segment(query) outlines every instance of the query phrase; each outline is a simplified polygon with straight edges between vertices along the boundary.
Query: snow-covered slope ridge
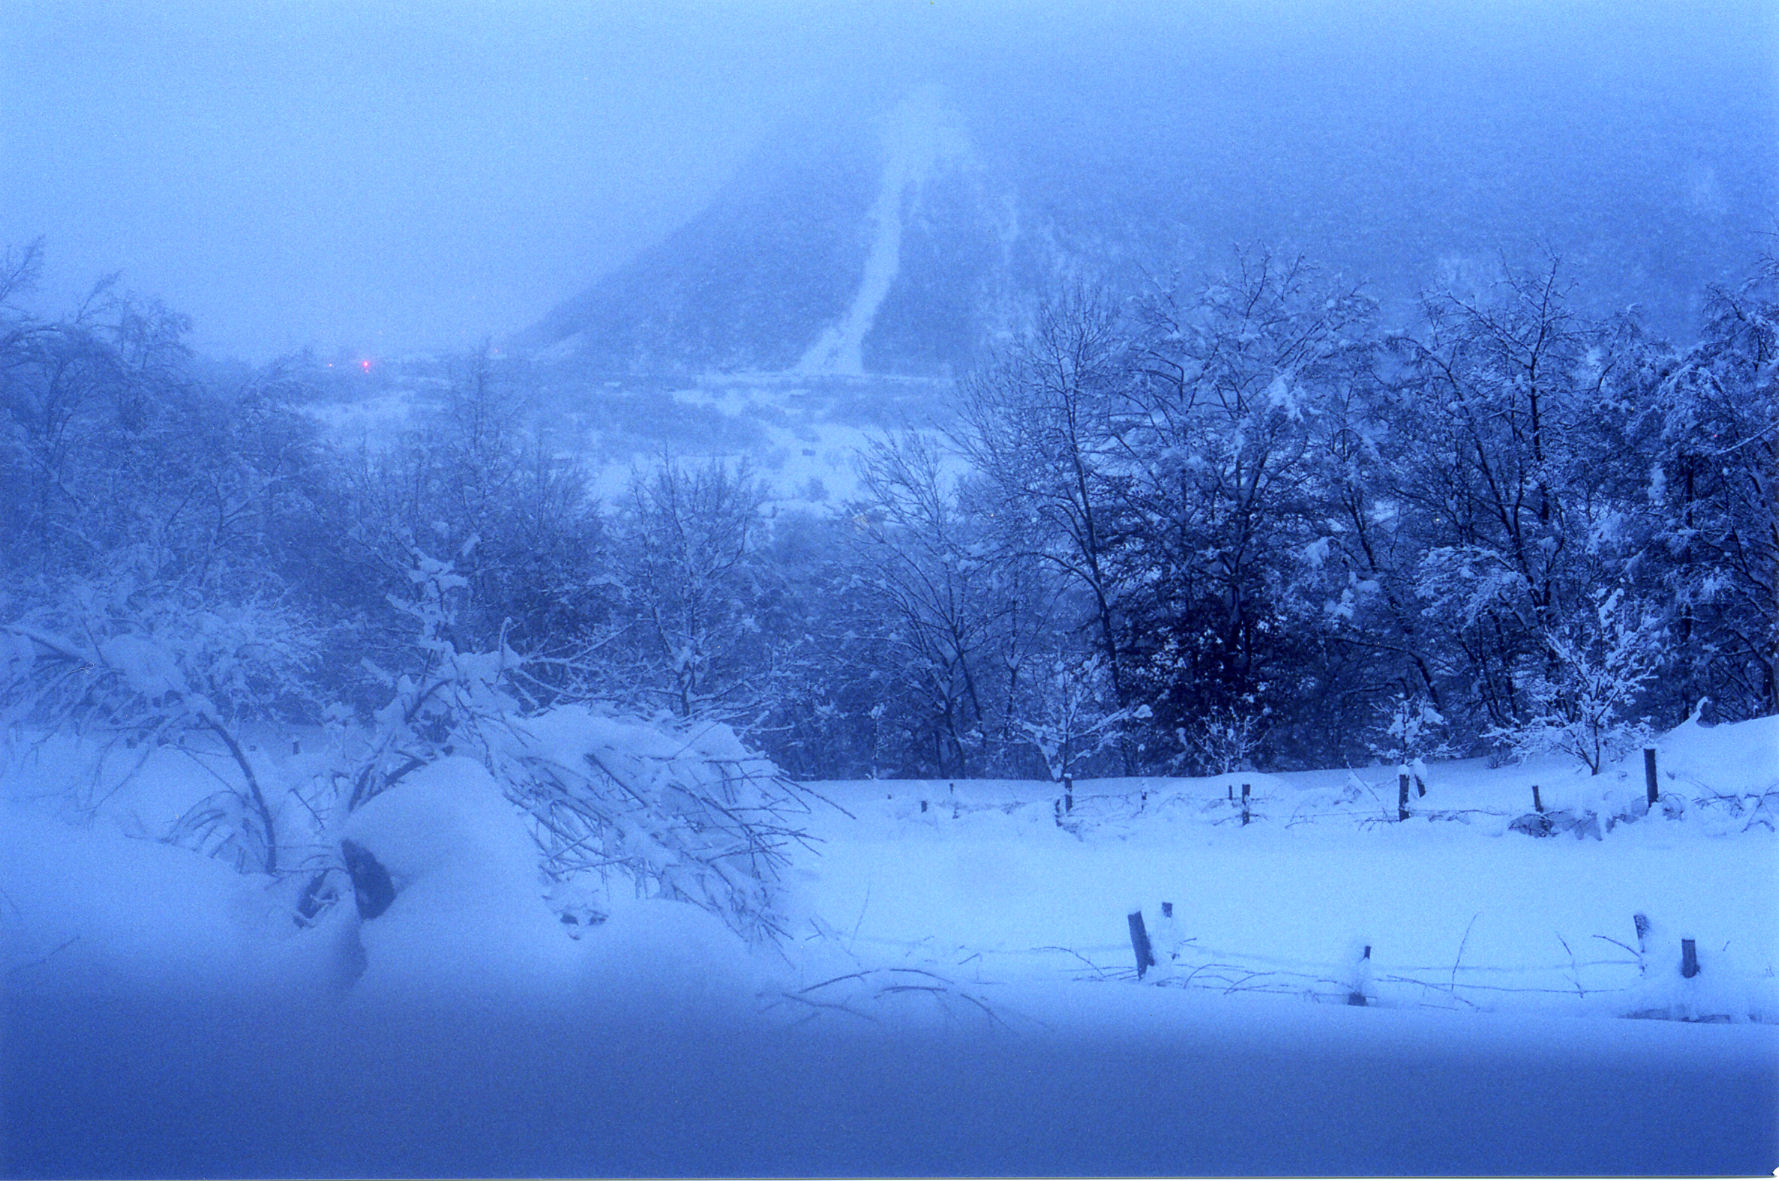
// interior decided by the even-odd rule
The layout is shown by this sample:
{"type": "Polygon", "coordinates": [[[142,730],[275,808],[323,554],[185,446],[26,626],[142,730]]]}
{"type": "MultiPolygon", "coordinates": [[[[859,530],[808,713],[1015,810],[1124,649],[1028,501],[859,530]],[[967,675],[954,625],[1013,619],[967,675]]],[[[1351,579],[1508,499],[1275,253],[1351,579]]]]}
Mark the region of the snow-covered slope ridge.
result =
{"type": "Polygon", "coordinates": [[[936,91],[923,88],[902,101],[885,120],[883,132],[883,164],[878,193],[868,216],[874,235],[857,292],[841,323],[827,328],[804,355],[796,369],[806,374],[863,375],[862,345],[900,269],[904,221],[916,212],[928,183],[940,169],[965,167],[972,157],[968,137],[957,115],[943,106],[936,91]]]}

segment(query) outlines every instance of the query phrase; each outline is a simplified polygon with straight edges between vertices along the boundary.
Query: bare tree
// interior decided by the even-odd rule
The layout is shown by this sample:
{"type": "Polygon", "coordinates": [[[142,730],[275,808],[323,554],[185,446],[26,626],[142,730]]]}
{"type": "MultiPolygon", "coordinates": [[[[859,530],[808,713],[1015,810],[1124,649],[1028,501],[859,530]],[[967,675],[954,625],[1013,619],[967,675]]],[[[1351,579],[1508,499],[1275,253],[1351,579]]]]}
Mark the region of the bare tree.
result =
{"type": "Polygon", "coordinates": [[[1120,438],[1118,389],[1125,378],[1124,342],[1115,305],[1103,291],[1076,287],[1039,305],[1033,326],[988,366],[971,374],[963,386],[960,422],[951,438],[994,491],[993,515],[1004,552],[1014,559],[1052,566],[1085,592],[1090,604],[1089,626],[1103,655],[1114,698],[1122,709],[1127,697],[1124,654],[1119,637],[1122,587],[1114,554],[1118,544],[1116,513],[1123,482],[1123,450],[1120,438]]]}
{"type": "Polygon", "coordinates": [[[694,466],[665,456],[650,474],[633,476],[625,509],[617,522],[616,565],[638,652],[661,697],[678,717],[737,717],[751,706],[749,692],[756,687],[746,655],[757,632],[754,603],[764,572],[758,559],[764,491],[745,461],[731,465],[717,460],[694,466]]]}

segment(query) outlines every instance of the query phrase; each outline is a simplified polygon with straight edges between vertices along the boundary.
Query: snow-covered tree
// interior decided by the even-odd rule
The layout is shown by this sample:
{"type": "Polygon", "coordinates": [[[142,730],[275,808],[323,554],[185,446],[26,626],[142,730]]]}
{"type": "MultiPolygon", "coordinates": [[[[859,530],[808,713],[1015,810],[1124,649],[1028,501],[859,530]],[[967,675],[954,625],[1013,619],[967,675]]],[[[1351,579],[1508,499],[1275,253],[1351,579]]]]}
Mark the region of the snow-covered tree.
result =
{"type": "Polygon", "coordinates": [[[992,671],[989,651],[1008,609],[983,522],[967,517],[936,440],[912,432],[873,441],[858,458],[862,499],[847,509],[853,527],[847,534],[860,576],[855,592],[875,605],[891,701],[906,700],[915,713],[906,720],[914,741],[908,754],[940,775],[967,775],[997,724],[988,711],[1001,700],[987,677],[992,671]]]}
{"type": "Polygon", "coordinates": [[[1706,322],[1700,339],[1660,379],[1644,415],[1648,442],[1639,458],[1646,480],[1646,510],[1654,516],[1648,566],[1675,607],[1669,634],[1682,715],[1700,696],[1711,696],[1721,717],[1735,719],[1779,711],[1779,407],[1779,261],[1771,258],[1739,289],[1716,288],[1709,293],[1706,322]]]}
{"type": "Polygon", "coordinates": [[[689,464],[666,456],[649,472],[633,476],[625,503],[614,524],[613,576],[619,581],[634,673],[642,678],[657,707],[668,708],[676,717],[750,720],[757,713],[767,655],[761,646],[760,607],[770,577],[759,558],[764,528],[764,489],[746,462],[689,464]]]}
{"type": "Polygon", "coordinates": [[[1008,560],[1043,565],[1077,587],[1086,603],[1085,632],[1103,654],[1114,697],[1122,706],[1126,700],[1125,657],[1120,638],[1123,584],[1114,559],[1121,446],[1117,422],[1118,390],[1125,377],[1125,341],[1116,304],[1105,292],[1077,286],[1039,303],[1031,327],[963,383],[959,421],[952,440],[993,493],[985,508],[1000,535],[1000,547],[1008,560]]]}
{"type": "Polygon", "coordinates": [[[1401,449],[1400,461],[1385,470],[1385,492],[1400,524],[1415,540],[1412,585],[1419,609],[1419,647],[1429,642],[1444,650],[1449,677],[1442,688],[1441,712],[1450,720],[1463,693],[1469,738],[1482,728],[1515,728],[1535,710],[1523,691],[1554,676],[1560,658],[1553,645],[1574,613],[1588,611],[1588,594],[1622,575],[1636,539],[1622,531],[1624,494],[1633,461],[1622,443],[1639,395],[1633,338],[1609,323],[1590,323],[1574,312],[1555,261],[1538,272],[1510,272],[1489,301],[1445,294],[1428,298],[1424,331],[1394,340],[1397,364],[1385,413],[1401,449]]]}
{"type": "Polygon", "coordinates": [[[1293,696],[1314,657],[1301,582],[1309,547],[1326,527],[1318,501],[1323,423],[1330,399],[1363,378],[1369,363],[1372,303],[1356,290],[1321,277],[1303,259],[1258,252],[1240,254],[1232,271],[1200,289],[1168,287],[1151,291],[1137,303],[1140,323],[1119,429],[1127,508],[1118,565],[1132,589],[1125,615],[1133,674],[1166,730],[1192,730],[1282,689],[1293,696]]]}

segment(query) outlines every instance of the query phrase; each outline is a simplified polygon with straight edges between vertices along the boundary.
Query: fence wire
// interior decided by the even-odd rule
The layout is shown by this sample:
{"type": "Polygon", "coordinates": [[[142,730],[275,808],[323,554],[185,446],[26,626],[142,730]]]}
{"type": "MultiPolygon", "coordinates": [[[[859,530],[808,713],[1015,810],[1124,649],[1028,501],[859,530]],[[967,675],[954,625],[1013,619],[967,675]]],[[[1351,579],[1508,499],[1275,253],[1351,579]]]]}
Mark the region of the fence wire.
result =
{"type": "Polygon", "coordinates": [[[1192,938],[1156,953],[1160,962],[1140,975],[1129,942],[1066,946],[976,947],[932,938],[904,941],[856,934],[848,942],[849,948],[868,948],[880,955],[952,971],[973,971],[978,982],[991,983],[999,965],[1014,975],[1028,976],[1034,971],[1074,980],[1135,983],[1223,994],[1287,995],[1324,1003],[1357,1004],[1356,993],[1365,1004],[1474,1011],[1490,1009],[1514,998],[1607,999],[1635,992],[1644,980],[1645,964],[1633,955],[1517,964],[1456,962],[1443,964],[1393,963],[1386,957],[1372,958],[1365,965],[1301,959],[1208,946],[1192,938]]]}

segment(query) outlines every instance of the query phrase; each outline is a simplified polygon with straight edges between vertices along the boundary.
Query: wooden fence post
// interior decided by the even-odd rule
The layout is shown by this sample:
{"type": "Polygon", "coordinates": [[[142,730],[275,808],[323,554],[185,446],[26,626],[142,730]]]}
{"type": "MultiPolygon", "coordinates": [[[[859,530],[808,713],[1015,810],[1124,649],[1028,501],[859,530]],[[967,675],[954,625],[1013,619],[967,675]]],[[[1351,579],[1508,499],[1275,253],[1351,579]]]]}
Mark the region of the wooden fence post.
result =
{"type": "Polygon", "coordinates": [[[1364,991],[1370,975],[1371,945],[1364,945],[1359,964],[1355,972],[1354,983],[1346,1002],[1354,1006],[1364,1006],[1369,1004],[1364,991]]]}
{"type": "Polygon", "coordinates": [[[1650,807],[1657,805],[1659,793],[1657,777],[1656,748],[1650,747],[1644,749],[1644,762],[1647,802],[1650,807]]]}
{"type": "Polygon", "coordinates": [[[1640,976],[1645,975],[1647,970],[1647,939],[1651,929],[1650,921],[1646,915],[1640,912],[1633,915],[1633,921],[1638,943],[1637,952],[1639,958],[1638,963],[1640,976]]]}
{"type": "Polygon", "coordinates": [[[1699,974],[1699,966],[1696,953],[1696,941],[1690,937],[1681,939],[1682,958],[1681,973],[1684,978],[1691,979],[1699,974]]]}
{"type": "Polygon", "coordinates": [[[1065,811],[1072,814],[1073,806],[1073,776],[1066,773],[1063,780],[1064,792],[1064,803],[1065,811]]]}
{"type": "Polygon", "coordinates": [[[1405,773],[1399,773],[1399,792],[1398,817],[1399,821],[1406,821],[1409,817],[1408,803],[1409,797],[1409,775],[1405,773]]]}
{"type": "Polygon", "coordinates": [[[1537,784],[1532,784],[1532,792],[1535,811],[1541,814],[1545,811],[1541,800],[1540,789],[1537,784]]]}
{"type": "Polygon", "coordinates": [[[1156,965],[1141,909],[1127,915],[1130,937],[1136,961],[1138,979],[1141,980],[1149,968],[1156,965]]]}
{"type": "Polygon", "coordinates": [[[1249,825],[1250,821],[1249,801],[1250,795],[1250,785],[1244,782],[1241,786],[1242,818],[1242,822],[1243,826],[1249,825]]]}

